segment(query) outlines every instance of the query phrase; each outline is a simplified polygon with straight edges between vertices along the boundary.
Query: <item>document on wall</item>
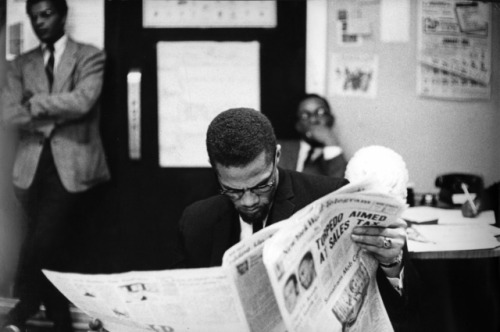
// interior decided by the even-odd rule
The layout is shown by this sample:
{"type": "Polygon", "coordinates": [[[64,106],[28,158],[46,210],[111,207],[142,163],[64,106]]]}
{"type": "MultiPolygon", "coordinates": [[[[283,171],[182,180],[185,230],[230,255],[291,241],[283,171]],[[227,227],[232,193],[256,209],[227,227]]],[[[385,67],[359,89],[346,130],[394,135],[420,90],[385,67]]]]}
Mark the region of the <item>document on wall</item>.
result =
{"type": "Polygon", "coordinates": [[[212,1],[206,0],[202,1],[188,0],[181,1],[161,0],[143,0],[143,26],[146,28],[273,28],[277,26],[277,5],[276,1],[269,0],[235,1],[212,1]]]}
{"type": "Polygon", "coordinates": [[[491,90],[490,80],[491,72],[491,4],[479,1],[469,1],[447,0],[437,1],[421,0],[419,6],[417,92],[420,96],[462,100],[477,99],[489,99],[491,90]]]}
{"type": "Polygon", "coordinates": [[[348,54],[332,53],[330,60],[329,90],[330,94],[342,96],[370,98],[375,98],[377,94],[378,80],[378,55],[372,54],[348,54]]]}
{"type": "Polygon", "coordinates": [[[260,73],[259,54],[260,44],[254,41],[247,42],[186,41],[188,42],[158,42],[157,47],[158,108],[159,164],[163,167],[209,167],[205,143],[206,132],[210,122],[217,114],[230,108],[245,107],[260,109],[260,73]]]}
{"type": "Polygon", "coordinates": [[[354,0],[342,0],[340,1],[335,1],[335,19],[334,23],[335,31],[335,36],[338,46],[347,47],[359,46],[363,45],[365,39],[372,39],[377,18],[374,14],[379,6],[378,1],[354,0]]]}
{"type": "MultiPolygon", "coordinates": [[[[99,48],[104,48],[104,0],[87,0],[83,1],[73,0],[68,0],[68,16],[66,22],[66,30],[71,37],[78,41],[91,44],[99,48]]],[[[26,13],[26,0],[7,0],[7,6],[6,25],[7,29],[6,42],[6,59],[9,60],[20,54],[38,46],[39,42],[34,33],[29,19],[26,13]]]]}
{"type": "Polygon", "coordinates": [[[228,249],[223,258],[222,266],[209,268],[133,272],[105,275],[89,275],[44,271],[49,280],[73,303],[91,317],[99,319],[109,332],[156,331],[268,331],[274,332],[315,331],[393,331],[379,292],[375,277],[378,264],[375,259],[357,246],[350,238],[351,229],[357,225],[388,226],[397,220],[406,206],[401,199],[375,192],[373,183],[350,184],[312,203],[288,219],[266,228],[228,249]]]}

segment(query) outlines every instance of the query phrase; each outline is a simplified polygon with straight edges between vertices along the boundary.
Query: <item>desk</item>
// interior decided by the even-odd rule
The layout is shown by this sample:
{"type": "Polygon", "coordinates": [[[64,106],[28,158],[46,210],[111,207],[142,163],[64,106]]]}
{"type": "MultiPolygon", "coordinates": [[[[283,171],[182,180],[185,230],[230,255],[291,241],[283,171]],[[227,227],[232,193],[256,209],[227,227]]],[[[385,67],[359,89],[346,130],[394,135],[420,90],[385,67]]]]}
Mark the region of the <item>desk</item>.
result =
{"type": "MultiPolygon", "coordinates": [[[[431,244],[427,252],[425,246],[418,247],[418,251],[411,251],[411,242],[408,241],[412,262],[422,282],[422,318],[430,323],[431,331],[448,332],[490,331],[495,332],[500,332],[500,273],[500,241],[496,247],[494,242],[488,244],[493,247],[473,250],[442,250],[445,246],[436,245],[433,251],[431,244]]],[[[438,212],[438,225],[428,225],[429,232],[434,227],[461,227],[465,225],[467,230],[471,225],[483,228],[495,223],[494,215],[491,211],[481,215],[479,219],[463,218],[460,210],[436,209],[436,211],[429,210],[426,212],[438,212]]],[[[491,239],[495,239],[494,233],[500,230],[492,228],[491,239]]],[[[467,234],[461,233],[460,240],[467,240],[467,234]]],[[[442,231],[440,237],[447,237],[452,235],[442,231]]],[[[468,247],[474,247],[469,242],[468,247]]],[[[475,238],[471,233],[470,238],[475,238]]]]}
{"type": "Polygon", "coordinates": [[[495,248],[493,249],[465,250],[441,251],[417,252],[410,252],[410,257],[413,259],[468,259],[489,258],[500,257],[500,248],[495,248]]]}
{"type": "Polygon", "coordinates": [[[408,245],[411,257],[415,259],[456,259],[500,257],[500,228],[494,227],[495,221],[494,211],[484,211],[476,218],[464,218],[458,209],[445,209],[421,206],[407,209],[402,217],[411,225],[408,229],[408,245]]]}

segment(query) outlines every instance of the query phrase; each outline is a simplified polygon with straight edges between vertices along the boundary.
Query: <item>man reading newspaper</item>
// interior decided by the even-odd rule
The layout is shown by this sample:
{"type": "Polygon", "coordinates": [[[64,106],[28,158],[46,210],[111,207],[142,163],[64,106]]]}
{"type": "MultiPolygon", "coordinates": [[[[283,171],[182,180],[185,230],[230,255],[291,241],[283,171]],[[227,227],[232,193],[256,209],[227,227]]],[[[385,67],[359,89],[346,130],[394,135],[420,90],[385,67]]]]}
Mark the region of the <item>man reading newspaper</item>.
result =
{"type": "MultiPolygon", "coordinates": [[[[271,124],[267,117],[253,109],[240,108],[228,110],[219,114],[209,125],[206,141],[210,162],[219,180],[221,194],[195,203],[186,208],[180,222],[180,229],[185,261],[188,267],[208,267],[221,265],[223,255],[227,249],[260,229],[288,218],[305,206],[323,196],[343,186],[348,182],[344,179],[307,175],[277,167],[281,152],[271,124]]],[[[351,238],[356,244],[374,257],[378,262],[377,283],[393,326],[396,331],[419,330],[415,323],[418,312],[414,306],[418,300],[412,296],[417,286],[415,273],[407,256],[405,222],[397,220],[386,227],[357,226],[352,229],[351,238]]],[[[363,270],[358,274],[363,277],[363,270]]]]}
{"type": "Polygon", "coordinates": [[[405,204],[401,198],[382,192],[374,181],[359,181],[347,184],[347,180],[303,174],[278,168],[280,149],[269,120],[259,112],[251,109],[232,109],[218,115],[209,126],[206,140],[209,156],[220,183],[222,194],[193,204],[186,209],[180,221],[183,261],[188,268],[160,271],[135,271],[110,275],[86,275],[44,271],[49,279],[77,306],[89,315],[102,321],[105,329],[112,332],[186,332],[193,331],[216,332],[277,332],[370,331],[379,332],[423,330],[419,324],[418,309],[420,287],[413,268],[407,257],[405,227],[399,220],[405,204]]]}

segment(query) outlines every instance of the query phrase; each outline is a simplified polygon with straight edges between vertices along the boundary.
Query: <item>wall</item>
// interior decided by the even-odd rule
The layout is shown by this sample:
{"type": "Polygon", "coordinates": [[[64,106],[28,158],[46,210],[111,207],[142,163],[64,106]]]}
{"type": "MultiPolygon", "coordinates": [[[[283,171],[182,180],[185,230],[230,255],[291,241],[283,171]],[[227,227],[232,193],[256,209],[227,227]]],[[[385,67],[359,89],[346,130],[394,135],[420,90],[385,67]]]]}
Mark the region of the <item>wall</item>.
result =
{"type": "MultiPolygon", "coordinates": [[[[0,130],[0,230],[0,296],[8,296],[12,294],[13,284],[13,277],[15,273],[20,244],[20,239],[22,235],[22,225],[17,215],[17,206],[13,197],[10,184],[11,182],[10,178],[9,163],[11,159],[11,151],[10,136],[6,133],[0,130]]],[[[0,55],[0,88],[4,85],[5,72],[5,0],[0,0],[0,55]]]]}
{"type": "MultiPolygon", "coordinates": [[[[338,135],[348,157],[364,145],[378,144],[387,146],[399,152],[407,162],[411,180],[415,184],[415,192],[432,192],[438,190],[434,186],[434,181],[437,175],[451,171],[476,173],[483,176],[487,185],[500,180],[500,93],[500,6],[493,5],[492,32],[492,74],[491,81],[492,91],[490,100],[461,102],[419,98],[416,93],[417,13],[418,1],[411,1],[410,41],[405,43],[380,43],[378,7],[373,5],[375,21],[373,36],[360,47],[341,47],[337,46],[334,22],[339,1],[327,1],[328,14],[327,37],[327,69],[324,73],[328,73],[328,58],[331,53],[376,53],[379,57],[378,93],[376,99],[328,96],[337,118],[338,135]]],[[[312,60],[308,58],[308,90],[323,79],[310,77],[312,60]]],[[[308,28],[315,23],[308,22],[308,28]]],[[[314,44],[308,39],[308,46],[314,44]]],[[[308,49],[308,56],[313,52],[308,49]]]]}

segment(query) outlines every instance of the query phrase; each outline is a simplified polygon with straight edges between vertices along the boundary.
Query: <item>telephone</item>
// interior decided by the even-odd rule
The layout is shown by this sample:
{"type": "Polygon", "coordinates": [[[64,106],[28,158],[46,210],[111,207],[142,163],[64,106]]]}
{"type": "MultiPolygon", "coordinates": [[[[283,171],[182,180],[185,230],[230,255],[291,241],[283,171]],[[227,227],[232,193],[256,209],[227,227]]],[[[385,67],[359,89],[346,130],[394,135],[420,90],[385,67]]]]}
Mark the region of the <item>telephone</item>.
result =
{"type": "Polygon", "coordinates": [[[477,175],[462,173],[450,173],[441,175],[436,178],[435,186],[441,189],[438,196],[440,201],[453,205],[461,205],[466,201],[466,197],[462,185],[463,182],[467,187],[468,192],[474,197],[479,196],[483,190],[484,185],[482,177],[477,175]]]}

